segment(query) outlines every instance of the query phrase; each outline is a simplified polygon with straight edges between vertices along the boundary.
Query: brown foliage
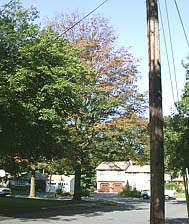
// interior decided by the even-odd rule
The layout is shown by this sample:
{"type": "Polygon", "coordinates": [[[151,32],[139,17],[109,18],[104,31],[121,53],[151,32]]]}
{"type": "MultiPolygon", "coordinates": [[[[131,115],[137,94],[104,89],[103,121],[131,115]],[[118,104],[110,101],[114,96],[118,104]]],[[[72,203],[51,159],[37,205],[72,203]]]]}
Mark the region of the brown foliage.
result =
{"type": "MultiPolygon", "coordinates": [[[[111,84],[119,79],[123,81],[129,85],[133,84],[138,78],[138,73],[136,69],[136,64],[140,61],[133,57],[127,48],[116,48],[115,45],[116,37],[112,28],[109,24],[109,20],[101,16],[95,16],[81,22],[76,26],[69,30],[65,33],[65,37],[69,40],[72,45],[78,46],[83,48],[83,54],[81,57],[85,64],[93,68],[98,71],[98,77],[101,81],[100,84],[103,85],[103,79],[107,86],[108,80],[111,84]]],[[[50,25],[60,34],[67,30],[67,29],[80,20],[82,16],[76,12],[71,13],[61,13],[57,15],[54,19],[48,19],[47,22],[50,25]]]]}
{"type": "MultiPolygon", "coordinates": [[[[90,68],[92,68],[96,71],[96,75],[94,78],[95,88],[91,96],[93,96],[93,103],[96,102],[96,110],[101,112],[101,116],[94,120],[93,125],[83,129],[79,129],[77,126],[73,128],[72,133],[75,133],[75,142],[77,142],[77,148],[79,145],[88,147],[87,141],[82,139],[82,136],[87,136],[91,135],[96,132],[104,130],[115,131],[129,130],[129,139],[134,137],[131,135],[136,135],[137,129],[146,131],[147,122],[138,115],[145,111],[145,100],[143,95],[138,92],[136,83],[139,77],[139,73],[137,69],[139,60],[133,57],[128,48],[116,48],[116,42],[117,38],[114,33],[113,29],[109,24],[108,19],[98,15],[84,20],[70,30],[69,28],[79,21],[83,16],[76,12],[70,13],[63,13],[57,14],[54,19],[48,19],[47,23],[61,35],[63,32],[65,37],[69,40],[71,45],[82,48],[81,60],[90,68]],[[84,130],[89,134],[85,135],[83,130],[84,130]],[[103,123],[102,120],[106,120],[110,120],[103,123]],[[107,119],[109,115],[112,119],[107,119]],[[107,116],[103,115],[107,112],[107,116]]],[[[89,112],[81,109],[79,118],[77,113],[75,119],[75,125],[78,119],[83,124],[88,122],[89,118],[89,112]]],[[[147,144],[147,139],[143,135],[140,139],[145,144],[147,144]]],[[[84,97],[90,98],[89,94],[84,97]]],[[[138,134],[142,134],[141,130],[138,134]]]]}

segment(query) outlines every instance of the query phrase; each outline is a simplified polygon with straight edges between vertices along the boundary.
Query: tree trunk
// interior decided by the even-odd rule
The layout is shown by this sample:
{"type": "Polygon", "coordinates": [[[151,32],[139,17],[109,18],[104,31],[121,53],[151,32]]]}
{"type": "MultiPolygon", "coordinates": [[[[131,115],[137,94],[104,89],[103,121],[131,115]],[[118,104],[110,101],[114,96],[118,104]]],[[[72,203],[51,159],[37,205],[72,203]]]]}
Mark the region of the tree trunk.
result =
{"type": "Polygon", "coordinates": [[[74,193],[73,200],[81,200],[81,164],[79,163],[77,163],[75,167],[75,180],[74,189],[74,193]]]}
{"type": "Polygon", "coordinates": [[[185,170],[186,172],[183,176],[185,191],[186,200],[187,204],[187,209],[188,217],[189,219],[189,194],[188,190],[189,192],[188,185],[188,174],[187,170],[185,170]]]}
{"type": "Polygon", "coordinates": [[[32,170],[31,175],[30,187],[30,191],[29,198],[35,198],[36,197],[35,186],[35,170],[32,170]]]}
{"type": "Polygon", "coordinates": [[[49,182],[49,187],[48,185],[49,189],[48,187],[48,192],[51,192],[51,188],[52,178],[52,174],[50,174],[49,177],[50,181],[49,182]]]}

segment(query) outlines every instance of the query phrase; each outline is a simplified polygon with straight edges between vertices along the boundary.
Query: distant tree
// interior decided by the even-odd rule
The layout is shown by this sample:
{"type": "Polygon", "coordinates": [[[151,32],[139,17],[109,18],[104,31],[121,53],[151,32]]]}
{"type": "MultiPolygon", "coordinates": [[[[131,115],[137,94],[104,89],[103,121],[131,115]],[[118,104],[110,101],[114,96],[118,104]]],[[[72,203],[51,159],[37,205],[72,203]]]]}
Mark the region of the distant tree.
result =
{"type": "Polygon", "coordinates": [[[113,120],[107,124],[102,124],[101,131],[98,136],[98,143],[97,145],[98,149],[95,154],[102,161],[127,161],[132,160],[133,163],[138,164],[149,164],[149,145],[148,124],[148,120],[145,118],[140,118],[140,120],[137,116],[133,115],[128,117],[126,116],[113,120]],[[108,128],[105,127],[108,126],[108,128]]]}
{"type": "Polygon", "coordinates": [[[74,199],[81,200],[80,189],[82,170],[86,170],[87,166],[91,167],[90,163],[94,166],[96,160],[112,158],[133,159],[134,155],[137,162],[143,159],[138,156],[144,154],[148,137],[147,130],[147,122],[143,117],[145,110],[145,96],[138,91],[136,82],[139,76],[137,65],[139,61],[132,56],[128,49],[124,48],[117,48],[115,43],[116,39],[112,28],[106,18],[99,16],[92,17],[81,22],[76,26],[68,30],[82,17],[77,13],[63,13],[58,15],[53,19],[49,19],[47,22],[49,26],[61,35],[63,34],[70,42],[74,46],[82,47],[83,51],[81,58],[86,67],[94,69],[97,71],[96,77],[92,77],[95,86],[80,97],[83,98],[83,106],[77,110],[80,112],[72,116],[69,121],[69,130],[71,134],[69,139],[72,150],[68,155],[73,162],[73,166],[75,171],[76,179],[74,199]]]}
{"type": "Polygon", "coordinates": [[[165,119],[165,138],[166,154],[166,158],[165,156],[167,168],[170,171],[172,171],[173,175],[177,175],[176,174],[185,172],[185,168],[189,167],[189,150],[188,152],[189,140],[188,138],[189,134],[189,64],[186,64],[185,69],[186,67],[186,82],[181,100],[181,101],[177,103],[177,112],[171,116],[165,119]]]}
{"type": "Polygon", "coordinates": [[[189,149],[188,151],[189,145],[189,64],[188,62],[185,66],[186,70],[186,82],[181,100],[177,103],[177,107],[178,111],[174,114],[165,120],[165,155],[166,167],[169,172],[174,176],[182,175],[184,180],[187,203],[188,217],[189,215],[189,197],[188,192],[189,194],[188,184],[189,154],[189,149]]]}

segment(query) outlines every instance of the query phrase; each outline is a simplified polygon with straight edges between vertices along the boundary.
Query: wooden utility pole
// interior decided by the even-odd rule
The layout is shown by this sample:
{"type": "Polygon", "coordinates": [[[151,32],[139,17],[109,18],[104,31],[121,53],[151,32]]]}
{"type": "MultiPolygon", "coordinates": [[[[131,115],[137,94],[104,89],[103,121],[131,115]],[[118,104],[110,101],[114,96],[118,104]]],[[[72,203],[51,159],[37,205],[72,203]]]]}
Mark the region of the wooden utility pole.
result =
{"type": "Polygon", "coordinates": [[[161,75],[160,53],[159,34],[158,13],[158,9],[157,0],[146,0],[147,14],[148,41],[149,67],[149,99],[150,121],[150,150],[151,172],[151,193],[150,216],[150,224],[165,224],[164,187],[164,158],[163,135],[163,127],[162,104],[162,98],[161,75]]]}

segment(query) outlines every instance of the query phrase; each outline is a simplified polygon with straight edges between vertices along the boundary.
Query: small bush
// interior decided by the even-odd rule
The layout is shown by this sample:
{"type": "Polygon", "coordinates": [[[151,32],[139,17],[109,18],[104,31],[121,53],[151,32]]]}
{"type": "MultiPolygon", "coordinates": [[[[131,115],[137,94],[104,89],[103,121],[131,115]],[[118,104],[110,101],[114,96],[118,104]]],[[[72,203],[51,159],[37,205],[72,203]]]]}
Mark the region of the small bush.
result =
{"type": "Polygon", "coordinates": [[[170,190],[178,190],[178,184],[176,183],[170,182],[165,184],[165,189],[170,190]]]}
{"type": "Polygon", "coordinates": [[[61,196],[72,196],[72,193],[70,192],[62,192],[61,196]]]}
{"type": "Polygon", "coordinates": [[[183,193],[184,191],[184,184],[182,183],[168,182],[170,183],[166,183],[165,185],[165,189],[170,190],[176,190],[178,192],[183,193]]]}
{"type": "Polygon", "coordinates": [[[137,188],[132,189],[132,187],[127,183],[125,187],[118,193],[119,196],[124,197],[131,197],[140,198],[141,196],[141,192],[137,190],[135,189],[137,188]]]}
{"type": "Polygon", "coordinates": [[[62,195],[62,189],[58,188],[57,190],[56,188],[56,194],[58,195],[62,195]]]}
{"type": "Polygon", "coordinates": [[[90,190],[88,189],[82,189],[81,192],[81,196],[85,196],[85,197],[89,196],[90,192],[90,190]]]}

